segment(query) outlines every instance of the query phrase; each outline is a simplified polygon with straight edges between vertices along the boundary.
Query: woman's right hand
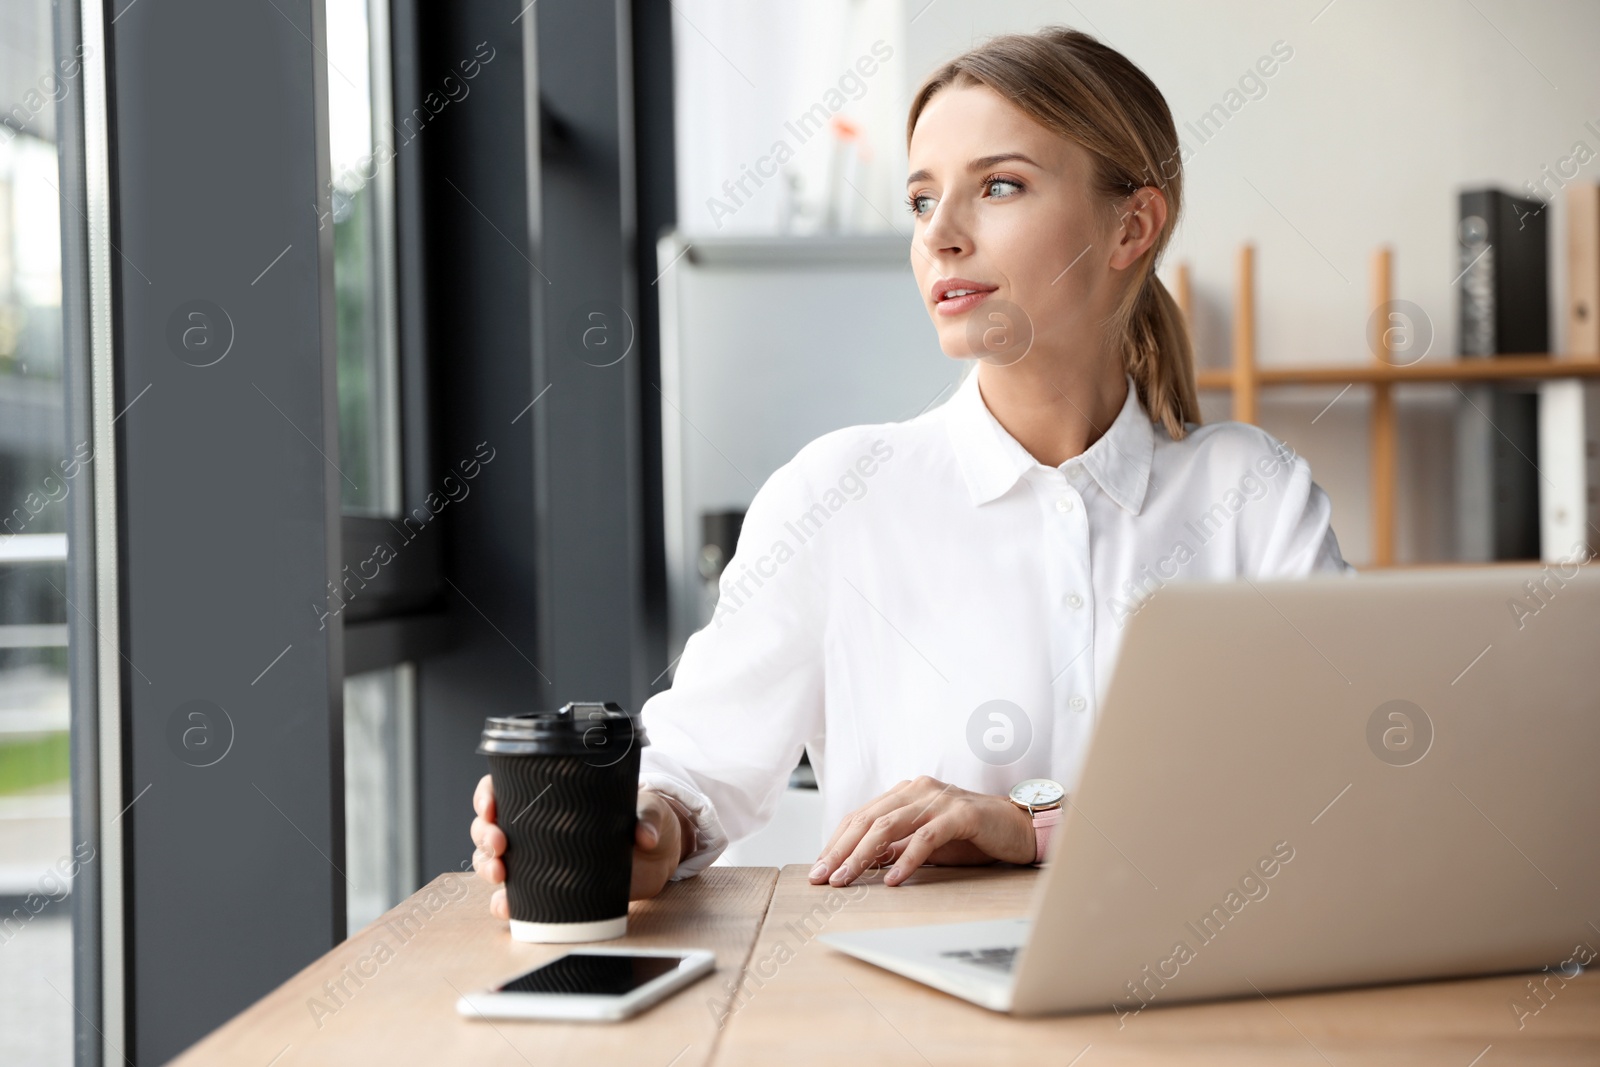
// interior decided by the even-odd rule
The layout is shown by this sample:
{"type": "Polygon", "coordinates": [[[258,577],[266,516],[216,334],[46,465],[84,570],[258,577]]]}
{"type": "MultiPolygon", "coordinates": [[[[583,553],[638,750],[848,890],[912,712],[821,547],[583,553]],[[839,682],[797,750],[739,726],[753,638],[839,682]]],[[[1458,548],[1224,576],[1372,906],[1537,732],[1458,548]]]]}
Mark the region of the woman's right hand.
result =
{"type": "MultiPolygon", "coordinates": [[[[684,846],[691,838],[679,815],[660,795],[650,790],[639,789],[637,802],[638,820],[636,825],[629,899],[645,899],[660,893],[683,858],[684,846]]],[[[471,837],[474,844],[474,868],[481,879],[497,885],[504,882],[505,872],[502,856],[506,846],[506,836],[496,823],[496,808],[491,775],[485,774],[474,792],[475,817],[471,826],[471,837]]],[[[496,918],[509,919],[509,906],[504,888],[497,888],[490,899],[490,911],[496,918]]]]}

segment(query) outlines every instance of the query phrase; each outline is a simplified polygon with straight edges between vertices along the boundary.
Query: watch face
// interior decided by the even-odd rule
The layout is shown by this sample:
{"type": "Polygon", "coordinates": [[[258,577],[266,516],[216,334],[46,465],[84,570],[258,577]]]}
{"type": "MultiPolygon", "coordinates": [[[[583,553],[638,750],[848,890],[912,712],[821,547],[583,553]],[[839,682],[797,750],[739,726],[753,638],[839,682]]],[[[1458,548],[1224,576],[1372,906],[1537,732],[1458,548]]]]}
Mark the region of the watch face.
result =
{"type": "Polygon", "coordinates": [[[1010,798],[1020,804],[1035,808],[1044,807],[1060,803],[1066,795],[1063,787],[1054,781],[1046,779],[1031,779],[1018,783],[1010,793],[1010,798]]]}

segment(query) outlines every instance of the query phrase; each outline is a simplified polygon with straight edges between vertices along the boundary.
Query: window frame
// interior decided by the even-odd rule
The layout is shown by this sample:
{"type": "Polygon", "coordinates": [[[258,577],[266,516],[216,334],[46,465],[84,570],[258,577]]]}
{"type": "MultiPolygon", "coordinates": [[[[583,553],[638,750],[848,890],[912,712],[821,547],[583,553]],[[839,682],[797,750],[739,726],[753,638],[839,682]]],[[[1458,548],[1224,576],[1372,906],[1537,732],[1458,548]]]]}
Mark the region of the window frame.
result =
{"type": "MultiPolygon", "coordinates": [[[[348,595],[344,617],[347,674],[357,674],[447,650],[454,642],[446,618],[442,533],[426,508],[435,470],[428,380],[424,208],[421,189],[426,144],[420,140],[397,147],[394,158],[376,171],[375,196],[379,257],[389,326],[379,331],[390,347],[395,412],[400,514],[388,517],[342,512],[341,537],[348,595]],[[392,551],[392,562],[376,564],[389,553],[374,553],[380,544],[392,551]]],[[[415,0],[368,0],[368,25],[373,44],[374,130],[394,131],[393,117],[421,106],[422,91],[417,82],[417,14],[415,0]]]]}
{"type": "Polygon", "coordinates": [[[110,212],[108,119],[103,6],[83,1],[53,4],[56,61],[79,59],[78,88],[57,101],[58,190],[61,198],[61,287],[65,446],[82,441],[92,446],[93,461],[84,464],[66,503],[66,593],[75,610],[68,612],[69,750],[72,840],[95,858],[75,872],[71,902],[75,1064],[94,1067],[119,1054],[124,1033],[123,840],[102,828],[116,824],[122,789],[121,689],[117,647],[119,578],[113,332],[109,238],[110,212]]]}

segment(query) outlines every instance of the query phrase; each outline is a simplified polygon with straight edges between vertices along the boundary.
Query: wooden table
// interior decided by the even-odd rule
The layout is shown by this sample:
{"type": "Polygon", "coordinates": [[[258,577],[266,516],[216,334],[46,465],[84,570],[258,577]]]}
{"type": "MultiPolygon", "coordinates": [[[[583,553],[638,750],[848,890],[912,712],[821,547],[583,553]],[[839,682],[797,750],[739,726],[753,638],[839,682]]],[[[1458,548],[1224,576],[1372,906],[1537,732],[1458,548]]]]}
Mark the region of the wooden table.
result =
{"type": "Polygon", "coordinates": [[[655,900],[635,903],[630,910],[628,936],[606,945],[706,948],[716,952],[716,973],[624,1024],[564,1024],[469,1020],[456,1014],[457,997],[517,974],[572,948],[513,942],[506,923],[488,914],[489,885],[470,873],[447,873],[315,962],[172,1062],[176,1065],[225,1064],[246,1067],[302,1067],[306,1065],[519,1065],[575,1064],[592,1067],[695,1067],[711,1062],[721,986],[740,973],[770,903],[777,872],[771,868],[712,868],[697,878],[673,884],[655,900]]]}
{"type": "Polygon", "coordinates": [[[713,868],[632,909],[626,945],[709,948],[717,953],[718,972],[634,1020],[614,1025],[468,1021],[454,1014],[456,995],[522,971],[563,948],[518,944],[487,912],[488,887],[470,875],[448,874],[302,972],[187,1052],[177,1064],[552,1064],[688,1067],[702,1064],[821,1067],[840,1062],[946,1065],[1015,1064],[1085,1067],[1119,1064],[1439,1065],[1445,1067],[1600,1063],[1600,973],[1569,980],[1520,1029],[1511,1003],[1529,998],[1525,975],[1162,1007],[1122,1020],[1109,1013],[1024,1021],[998,1015],[842,955],[813,940],[824,931],[1024,914],[1035,873],[1022,868],[923,869],[901,887],[885,888],[876,875],[844,891],[808,885],[802,866],[777,871],[761,868],[713,868]]]}

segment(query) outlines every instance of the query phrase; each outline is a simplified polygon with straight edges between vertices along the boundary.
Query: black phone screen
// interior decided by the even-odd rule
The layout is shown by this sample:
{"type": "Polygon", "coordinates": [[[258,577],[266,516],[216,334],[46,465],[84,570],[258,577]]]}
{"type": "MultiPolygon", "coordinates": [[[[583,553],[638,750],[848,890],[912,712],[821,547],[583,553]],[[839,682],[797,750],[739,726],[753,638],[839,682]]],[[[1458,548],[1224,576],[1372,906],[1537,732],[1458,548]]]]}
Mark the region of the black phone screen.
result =
{"type": "Polygon", "coordinates": [[[494,992],[559,995],[622,996],[665,974],[675,971],[686,957],[572,953],[540,966],[497,987],[494,992]]]}

